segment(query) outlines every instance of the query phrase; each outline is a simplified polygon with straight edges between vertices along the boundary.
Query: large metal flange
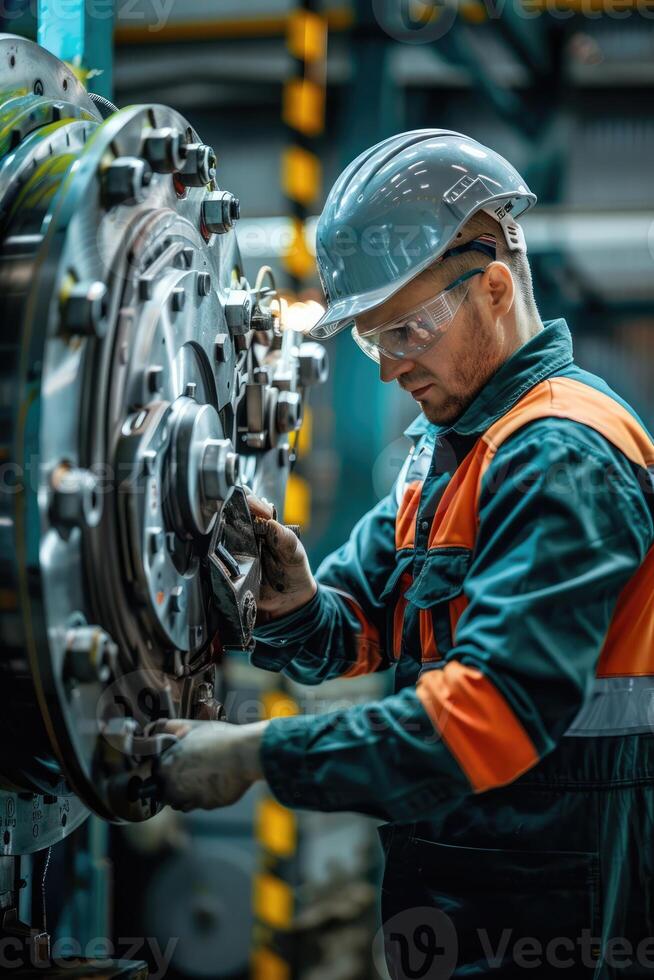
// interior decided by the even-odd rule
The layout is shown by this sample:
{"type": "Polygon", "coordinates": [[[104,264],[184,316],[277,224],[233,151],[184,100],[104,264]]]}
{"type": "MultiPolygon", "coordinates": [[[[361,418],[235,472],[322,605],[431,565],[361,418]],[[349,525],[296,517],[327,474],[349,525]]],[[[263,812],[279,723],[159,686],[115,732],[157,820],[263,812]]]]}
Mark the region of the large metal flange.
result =
{"type": "Polygon", "coordinates": [[[216,657],[222,647],[250,645],[260,577],[260,551],[239,478],[281,507],[289,468],[288,433],[298,422],[300,405],[279,407],[278,392],[298,393],[298,362],[291,340],[270,344],[271,317],[256,314],[271,288],[244,280],[233,225],[239,208],[215,183],[215,155],[182,115],[164,106],[131,106],[102,119],[67,67],[28,41],[0,37],[0,217],[0,293],[5,307],[5,357],[0,367],[0,412],[7,423],[0,448],[17,472],[22,491],[0,496],[0,586],[8,599],[0,623],[0,734],[24,729],[19,751],[0,753],[0,785],[40,793],[53,785],[61,796],[72,792],[106,819],[143,820],[160,806],[137,781],[136,770],[164,750],[164,740],[144,736],[143,726],[159,717],[215,711],[201,691],[212,690],[216,657]],[[19,701],[10,695],[16,668],[30,694],[19,701]],[[259,403],[247,395],[259,388],[259,403]]]}

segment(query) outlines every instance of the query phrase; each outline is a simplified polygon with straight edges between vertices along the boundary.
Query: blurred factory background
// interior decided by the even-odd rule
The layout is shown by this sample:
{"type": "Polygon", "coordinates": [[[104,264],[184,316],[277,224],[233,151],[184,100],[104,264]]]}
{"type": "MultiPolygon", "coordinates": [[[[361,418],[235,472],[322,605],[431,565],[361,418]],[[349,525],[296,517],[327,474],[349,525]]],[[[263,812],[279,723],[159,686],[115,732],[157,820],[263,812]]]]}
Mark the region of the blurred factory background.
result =
{"type": "MultiPolygon", "coordinates": [[[[315,218],[337,173],[360,151],[394,132],[425,126],[458,129],[497,149],[523,174],[540,201],[524,222],[542,317],[567,317],[581,365],[604,376],[654,427],[654,394],[651,377],[654,349],[654,200],[650,183],[654,147],[654,8],[642,0],[462,0],[437,8],[428,0],[335,0],[119,0],[86,4],[3,0],[3,29],[36,39],[76,67],[90,88],[120,106],[150,101],[168,104],[186,115],[218,153],[218,184],[242,200],[238,236],[248,279],[268,263],[289,302],[321,300],[312,256],[315,218]]],[[[85,939],[105,935],[109,920],[116,936],[155,937],[161,951],[176,936],[167,977],[358,980],[381,975],[372,955],[379,856],[373,823],[359,817],[291,814],[259,791],[225,812],[181,817],[168,812],[127,832],[89,821],[54,856],[49,880],[67,880],[63,892],[49,891],[60,933],[85,939]]],[[[381,386],[374,367],[344,333],[329,345],[330,380],[312,394],[289,495],[287,520],[303,524],[313,564],[345,540],[355,520],[389,489],[404,454],[403,430],[415,413],[415,404],[395,386],[381,386]]],[[[225,694],[230,719],[252,720],[262,702],[266,713],[329,709],[338,699],[367,698],[384,692],[380,678],[329,684],[310,692],[291,689],[234,657],[225,668],[225,694]]]]}

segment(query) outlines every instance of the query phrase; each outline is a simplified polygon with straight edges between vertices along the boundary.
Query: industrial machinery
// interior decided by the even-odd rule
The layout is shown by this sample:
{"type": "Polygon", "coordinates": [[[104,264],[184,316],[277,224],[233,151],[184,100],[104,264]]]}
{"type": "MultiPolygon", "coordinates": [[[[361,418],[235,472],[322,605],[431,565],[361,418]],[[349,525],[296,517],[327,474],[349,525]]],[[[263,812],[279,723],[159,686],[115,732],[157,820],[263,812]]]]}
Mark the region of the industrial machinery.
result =
{"type": "MultiPolygon", "coordinates": [[[[307,388],[327,375],[324,349],[281,327],[270,270],[262,269],[253,286],[243,277],[235,231],[240,201],[218,185],[217,156],[180,114],[160,104],[115,108],[91,98],[68,67],[31,41],[0,35],[0,288],[2,307],[0,374],[0,732],[0,831],[4,856],[31,853],[55,843],[79,825],[89,809],[108,821],[143,821],[160,808],[142,775],[165,748],[172,736],[147,736],[145,725],[162,717],[221,717],[214,676],[224,648],[248,649],[251,642],[260,576],[259,544],[247,505],[245,486],[281,507],[307,388]]],[[[1,935],[13,930],[47,955],[47,939],[18,921],[11,881],[3,871],[1,935]]]]}

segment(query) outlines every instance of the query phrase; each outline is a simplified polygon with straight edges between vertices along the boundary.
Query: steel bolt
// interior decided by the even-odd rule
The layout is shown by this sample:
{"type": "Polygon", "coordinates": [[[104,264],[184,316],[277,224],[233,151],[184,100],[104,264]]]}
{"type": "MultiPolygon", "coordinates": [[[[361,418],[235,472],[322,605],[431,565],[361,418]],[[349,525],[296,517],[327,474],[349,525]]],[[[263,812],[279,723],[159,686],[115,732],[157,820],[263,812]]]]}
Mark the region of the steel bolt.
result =
{"type": "Polygon", "coordinates": [[[235,485],[238,479],[239,471],[239,456],[234,452],[230,439],[209,439],[205,444],[201,465],[201,476],[203,496],[208,500],[219,501],[226,499],[229,489],[235,485]]]}
{"type": "Polygon", "coordinates": [[[63,313],[63,321],[65,330],[69,333],[75,335],[104,337],[107,327],[106,319],[107,309],[107,287],[101,280],[79,282],[74,285],[66,298],[63,313]]]}
{"type": "Polygon", "coordinates": [[[230,191],[217,191],[207,194],[202,203],[202,222],[207,231],[213,234],[223,234],[231,229],[240,216],[240,201],[230,191]]]}
{"type": "Polygon", "coordinates": [[[209,295],[211,288],[211,277],[209,273],[205,272],[199,272],[197,279],[198,294],[202,297],[209,295]]]}
{"type": "Polygon", "coordinates": [[[176,586],[171,590],[169,602],[169,607],[171,611],[177,613],[182,611],[185,606],[185,598],[183,590],[181,586],[176,586]]]}
{"type": "Polygon", "coordinates": [[[184,308],[185,305],[186,295],[184,287],[179,286],[172,289],[171,305],[174,312],[181,312],[184,308]]]}
{"type": "Polygon", "coordinates": [[[160,528],[150,529],[148,537],[149,549],[152,557],[162,550],[164,542],[164,533],[160,528]]]}
{"type": "Polygon", "coordinates": [[[143,199],[145,189],[150,183],[152,176],[152,170],[148,162],[138,157],[119,157],[111,163],[103,173],[103,191],[104,201],[107,207],[123,204],[133,204],[138,203],[143,199]]]}
{"type": "Polygon", "coordinates": [[[102,514],[102,498],[99,493],[96,477],[87,470],[69,466],[64,464],[57,467],[53,472],[51,479],[52,491],[51,516],[53,523],[60,528],[69,530],[74,527],[95,527],[99,524],[102,514]]]}
{"type": "Polygon", "coordinates": [[[299,384],[306,387],[316,384],[322,383],[327,379],[329,369],[327,352],[321,344],[314,342],[303,342],[298,349],[299,375],[299,384]]]}
{"type": "Polygon", "coordinates": [[[216,156],[212,147],[199,143],[186,145],[186,159],[183,166],[179,169],[177,177],[184,186],[193,187],[205,186],[214,179],[216,170],[216,156]]]}
{"type": "Polygon", "coordinates": [[[186,382],[184,389],[184,396],[191,399],[195,399],[196,395],[197,387],[197,382],[186,382]]]}
{"type": "Polygon", "coordinates": [[[214,352],[215,360],[220,363],[224,363],[226,360],[226,346],[228,339],[228,334],[220,333],[216,335],[214,342],[214,352]]]}
{"type": "Polygon", "coordinates": [[[175,265],[180,268],[191,268],[195,251],[192,246],[184,246],[177,254],[175,257],[175,265]]]}
{"type": "Polygon", "coordinates": [[[147,388],[149,392],[153,394],[158,393],[162,390],[164,371],[162,365],[153,365],[147,371],[147,388]]]}
{"type": "Polygon", "coordinates": [[[224,309],[225,313],[225,317],[231,333],[236,336],[248,333],[251,327],[251,298],[249,292],[245,290],[239,290],[233,289],[226,300],[224,309]]]}
{"type": "Polygon", "coordinates": [[[281,391],[278,398],[276,412],[276,423],[277,431],[282,434],[289,433],[298,428],[301,420],[301,398],[299,393],[290,391],[281,391]]]}
{"type": "Polygon", "coordinates": [[[179,130],[169,127],[152,130],[146,137],[143,144],[143,154],[154,171],[160,173],[172,173],[178,171],[183,167],[188,150],[183,142],[183,137],[179,130]]]}
{"type": "Polygon", "coordinates": [[[64,665],[64,671],[67,678],[83,683],[101,682],[106,683],[113,673],[118,652],[116,644],[105,630],[98,626],[81,626],[70,630],[66,637],[66,651],[64,665]]]}

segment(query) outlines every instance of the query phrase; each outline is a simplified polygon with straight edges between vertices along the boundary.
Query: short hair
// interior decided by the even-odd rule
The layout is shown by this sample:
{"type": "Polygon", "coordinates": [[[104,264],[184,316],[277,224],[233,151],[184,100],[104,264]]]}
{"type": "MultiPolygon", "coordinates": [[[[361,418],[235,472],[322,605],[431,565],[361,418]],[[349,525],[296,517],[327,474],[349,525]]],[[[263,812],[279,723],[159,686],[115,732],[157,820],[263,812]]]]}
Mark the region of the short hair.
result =
{"type": "MultiPolygon", "coordinates": [[[[452,242],[451,247],[464,244],[482,235],[492,235],[496,241],[496,259],[505,263],[510,270],[516,286],[516,290],[523,302],[527,311],[538,314],[534,295],[531,268],[525,251],[509,249],[502,229],[498,221],[483,211],[478,211],[466,223],[452,242]]],[[[478,252],[470,251],[444,259],[444,263],[453,280],[478,265],[488,266],[490,260],[483,258],[478,252]]],[[[429,268],[435,270],[440,266],[438,262],[429,268]]]]}

